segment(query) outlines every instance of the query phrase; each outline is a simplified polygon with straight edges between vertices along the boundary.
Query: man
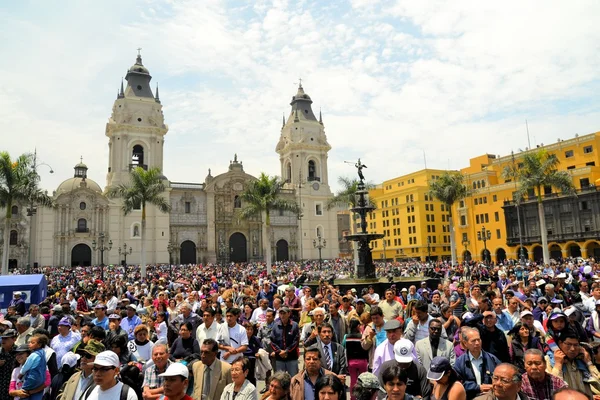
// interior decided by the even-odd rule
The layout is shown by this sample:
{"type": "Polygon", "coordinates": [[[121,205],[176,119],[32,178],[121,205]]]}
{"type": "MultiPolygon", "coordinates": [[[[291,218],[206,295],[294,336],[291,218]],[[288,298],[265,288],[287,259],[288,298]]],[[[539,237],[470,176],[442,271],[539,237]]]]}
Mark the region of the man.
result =
{"type": "Polygon", "coordinates": [[[373,358],[373,373],[378,376],[381,365],[386,361],[394,359],[394,346],[396,342],[402,338],[403,329],[400,323],[397,319],[393,319],[386,322],[383,328],[385,330],[387,339],[377,346],[373,358]]]}
{"type": "Polygon", "coordinates": [[[385,320],[389,321],[397,318],[401,315],[402,311],[402,304],[394,299],[394,292],[390,289],[385,290],[385,299],[379,302],[379,307],[383,313],[385,320]]]}
{"type": "Polygon", "coordinates": [[[533,309],[532,314],[534,318],[534,320],[539,321],[541,324],[545,318],[545,310],[548,304],[548,299],[544,296],[542,296],[537,299],[537,305],[538,306],[533,309]]]}
{"type": "MultiPolygon", "coordinates": [[[[382,364],[379,370],[381,373],[376,375],[380,377],[380,382],[383,387],[383,381],[382,374],[389,368],[395,366],[399,366],[402,370],[406,372],[408,378],[407,381],[406,393],[412,396],[418,396],[426,399],[430,398],[431,392],[431,385],[427,377],[427,370],[417,363],[417,357],[415,354],[413,343],[406,339],[399,339],[394,346],[394,357],[382,364]]],[[[378,394],[378,399],[383,399],[385,393],[380,391],[378,394]]]]}
{"type": "Polygon", "coordinates": [[[120,323],[121,328],[127,333],[129,340],[134,340],[135,338],[134,332],[135,328],[142,323],[141,319],[136,315],[137,310],[135,306],[129,303],[126,308],[127,317],[122,319],[120,323]]]}
{"type": "Polygon", "coordinates": [[[340,307],[338,302],[338,312],[341,316],[345,317],[351,313],[354,309],[351,304],[351,300],[349,296],[342,296],[342,300],[341,307],[340,307]]]}
{"type": "Polygon", "coordinates": [[[91,321],[95,326],[99,326],[103,328],[105,330],[109,330],[109,320],[107,317],[106,313],[107,309],[106,310],[106,305],[99,303],[94,307],[95,318],[91,321]]]}
{"type": "MultiPolygon", "coordinates": [[[[408,323],[404,337],[414,343],[429,336],[429,322],[435,318],[428,314],[428,306],[426,302],[422,301],[417,301],[413,307],[414,313],[412,319],[408,323]]],[[[448,337],[445,329],[441,333],[441,337],[445,339],[448,337]]]]}
{"type": "MultiPolygon", "coordinates": [[[[493,310],[496,316],[496,326],[502,331],[506,334],[515,325],[510,315],[504,312],[503,307],[503,303],[502,298],[498,297],[492,300],[492,304],[493,310]]],[[[512,303],[516,302],[516,299],[511,299],[512,303]]]]}
{"type": "Polygon", "coordinates": [[[483,314],[483,327],[480,327],[480,331],[482,342],[482,348],[487,352],[494,355],[502,362],[506,363],[510,362],[509,349],[506,336],[501,330],[496,327],[496,313],[493,311],[485,311],[483,314]]]}
{"type": "Polygon", "coordinates": [[[71,376],[71,377],[63,386],[60,390],[57,396],[57,400],[63,400],[80,399],[82,394],[91,386],[94,384],[93,377],[93,369],[95,357],[100,353],[105,351],[105,346],[100,342],[92,339],[88,341],[85,346],[77,351],[80,356],[80,370],[71,376]]]}
{"type": "Polygon", "coordinates": [[[568,388],[569,387],[564,387],[558,391],[553,394],[552,400],[589,400],[589,397],[583,393],[577,390],[568,388]]]}
{"type": "Polygon", "coordinates": [[[291,315],[292,320],[299,322],[300,316],[302,309],[302,305],[300,299],[295,295],[295,291],[293,287],[287,286],[285,290],[285,295],[283,305],[287,306],[290,310],[292,314],[291,315]]]}
{"type": "Polygon", "coordinates": [[[493,371],[500,363],[499,359],[493,355],[482,350],[482,343],[480,333],[477,329],[468,327],[463,327],[461,332],[463,344],[467,347],[467,352],[460,356],[456,361],[454,368],[461,378],[467,395],[467,399],[472,399],[482,392],[489,392],[492,388],[492,377],[490,371],[493,371]]]}
{"type": "MultiPolygon", "coordinates": [[[[330,304],[329,309],[330,315],[329,322],[333,327],[334,332],[334,336],[340,340],[344,338],[347,332],[348,326],[346,317],[339,312],[340,306],[338,302],[334,301],[334,302],[330,304]]],[[[356,311],[353,308],[352,312],[356,311]]]]}
{"type": "Polygon", "coordinates": [[[59,334],[52,339],[50,347],[56,352],[56,357],[57,361],[62,359],[63,356],[68,352],[81,340],[81,336],[79,332],[75,332],[71,330],[72,325],[69,317],[63,317],[60,321],[58,325],[58,330],[59,334]]]}
{"type": "Polygon", "coordinates": [[[146,369],[144,373],[144,378],[142,388],[143,400],[150,400],[159,399],[164,394],[164,390],[163,386],[164,380],[161,374],[165,372],[171,363],[169,359],[169,349],[166,343],[157,343],[152,350],[152,358],[153,364],[146,369]]]}
{"type": "Polygon", "coordinates": [[[232,382],[231,371],[231,364],[222,361],[217,358],[218,352],[218,343],[213,339],[205,339],[201,345],[201,363],[197,362],[193,364],[194,386],[192,397],[195,399],[220,399],[225,386],[232,382]]]}
{"type": "Polygon", "coordinates": [[[238,318],[241,312],[239,308],[231,308],[226,311],[226,323],[221,324],[217,338],[221,352],[221,360],[231,364],[237,359],[243,357],[243,353],[247,350],[249,342],[245,328],[237,323],[238,318]]]}
{"type": "Polygon", "coordinates": [[[492,390],[480,396],[476,397],[476,400],[528,400],[528,398],[520,393],[521,385],[521,375],[517,367],[511,364],[505,363],[499,365],[494,369],[492,379],[492,390]]]}
{"type": "Polygon", "coordinates": [[[32,329],[45,328],[45,326],[46,322],[44,317],[40,314],[40,310],[39,305],[33,304],[29,306],[29,314],[27,315],[30,319],[31,323],[30,325],[32,329]]]}
{"type": "Polygon", "coordinates": [[[121,335],[127,337],[128,335],[126,331],[121,327],[121,316],[116,313],[108,315],[109,323],[109,329],[105,332],[107,332],[106,339],[106,343],[110,343],[114,337],[121,335]]]}
{"type": "Polygon", "coordinates": [[[307,301],[311,299],[312,298],[311,294],[311,290],[310,287],[306,286],[305,285],[302,289],[302,296],[300,299],[302,307],[302,311],[306,311],[307,310],[307,306],[306,305],[307,301]]]}
{"type": "Polygon", "coordinates": [[[546,372],[547,365],[543,353],[537,349],[528,349],[524,355],[524,364],[526,372],[523,376],[521,389],[522,393],[528,396],[532,399],[551,399],[552,393],[568,385],[564,381],[556,376],[546,372]]]}
{"type": "Polygon", "coordinates": [[[432,302],[428,305],[428,314],[437,316],[441,315],[441,307],[442,305],[440,293],[437,289],[432,294],[432,299],[431,297],[432,302]]]}
{"type": "MultiPolygon", "coordinates": [[[[90,335],[92,327],[96,327],[90,322],[86,323],[84,323],[80,326],[79,331],[81,336],[81,340],[76,344],[73,347],[72,352],[77,353],[79,348],[83,349],[87,343],[88,343],[91,338],[90,335]]],[[[104,338],[103,339],[99,341],[102,342],[104,338]]]]}
{"type": "Polygon", "coordinates": [[[26,308],[24,300],[22,298],[22,293],[19,291],[17,291],[13,293],[13,299],[9,302],[9,306],[15,307],[16,313],[20,316],[24,316],[26,312],[26,308]]]}
{"type": "Polygon", "coordinates": [[[350,312],[346,318],[347,322],[348,322],[352,319],[358,319],[359,321],[363,321],[363,319],[367,314],[367,312],[365,308],[365,300],[362,298],[358,298],[356,301],[354,310],[350,312]]]}
{"type": "Polygon", "coordinates": [[[318,399],[318,395],[315,395],[315,385],[317,380],[321,377],[329,374],[333,374],[332,372],[322,368],[322,359],[321,354],[318,348],[315,346],[306,349],[304,353],[304,365],[305,369],[292,377],[290,388],[290,396],[292,400],[313,400],[318,399]]]}
{"type": "Polygon", "coordinates": [[[372,322],[366,325],[363,331],[361,342],[361,347],[365,350],[369,351],[369,359],[368,368],[372,371],[373,365],[373,359],[376,348],[386,340],[386,332],[384,328],[385,321],[383,317],[383,311],[377,306],[373,306],[370,312],[371,320],[372,322]]]}
{"type": "Polygon", "coordinates": [[[408,292],[407,299],[409,301],[413,300],[422,301],[423,299],[421,295],[422,294],[417,293],[417,290],[415,285],[411,285],[408,292]]]}
{"type": "Polygon", "coordinates": [[[548,359],[546,364],[551,365],[548,372],[560,378],[566,382],[570,388],[579,390],[591,397],[593,393],[590,384],[592,380],[591,377],[598,377],[600,374],[597,369],[593,364],[589,354],[579,343],[579,338],[576,332],[569,328],[557,339],[558,349],[554,351],[554,366],[548,359]]]}
{"type": "Polygon", "coordinates": [[[274,297],[277,292],[277,288],[276,284],[272,284],[268,281],[264,281],[262,288],[259,292],[256,299],[257,303],[259,303],[261,299],[266,299],[268,302],[268,307],[272,307],[273,305],[273,301],[274,297]]]}
{"type": "Polygon", "coordinates": [[[120,371],[120,364],[118,355],[111,351],[105,351],[96,355],[93,364],[93,379],[96,386],[90,386],[83,395],[83,398],[87,400],[107,400],[120,399],[123,390],[126,394],[126,400],[138,400],[136,393],[133,389],[125,385],[117,379],[120,371]]]}
{"type": "Polygon", "coordinates": [[[323,323],[319,328],[319,337],[317,341],[317,344],[322,355],[322,359],[323,367],[337,375],[342,382],[345,382],[345,377],[348,373],[348,366],[345,349],[339,343],[332,342],[333,328],[329,323],[323,323]]]}
{"type": "Polygon", "coordinates": [[[0,393],[8,393],[11,377],[15,362],[15,352],[16,348],[15,344],[15,340],[17,336],[17,332],[12,329],[8,329],[3,332],[1,337],[2,339],[0,354],[0,393]]]}
{"type": "Polygon", "coordinates": [[[595,309],[595,305],[596,301],[600,300],[600,285],[596,283],[593,287],[592,292],[592,296],[590,297],[585,301],[584,300],[584,305],[588,312],[592,313],[595,309]]]}
{"type": "Polygon", "coordinates": [[[218,334],[219,328],[219,324],[215,320],[216,311],[212,307],[208,307],[203,313],[203,323],[197,328],[196,333],[196,339],[199,344],[203,343],[205,339],[216,339],[218,334]]]}
{"type": "Polygon", "coordinates": [[[31,321],[29,317],[19,317],[16,324],[16,329],[18,333],[18,336],[15,342],[15,344],[17,347],[23,344],[27,344],[29,339],[33,334],[34,329],[30,327],[31,321]]]}
{"type": "Polygon", "coordinates": [[[261,299],[259,303],[259,307],[258,307],[254,310],[250,319],[250,322],[260,327],[266,323],[266,315],[268,308],[268,300],[266,299],[261,299]]]}
{"type": "Polygon", "coordinates": [[[168,367],[166,371],[159,376],[164,379],[163,387],[165,395],[165,400],[192,400],[192,397],[186,394],[186,392],[189,382],[188,380],[189,376],[189,372],[187,367],[180,363],[174,363],[168,367]]]}
{"type": "Polygon", "coordinates": [[[584,304],[590,297],[589,288],[589,286],[588,282],[584,280],[579,283],[579,291],[578,293],[581,298],[581,300],[584,304]]]}
{"type": "MultiPolygon", "coordinates": [[[[460,283],[456,286],[456,290],[452,292],[449,302],[450,307],[453,311],[453,315],[459,318],[461,317],[465,310],[465,307],[467,303],[467,299],[464,291],[464,287],[462,283],[460,283]]],[[[450,288],[452,291],[452,284],[450,288]]]]}
{"type": "Polygon", "coordinates": [[[275,371],[287,371],[292,376],[296,375],[298,371],[299,343],[300,335],[298,324],[291,319],[289,307],[283,306],[279,310],[280,319],[274,323],[270,336],[270,345],[269,352],[271,357],[275,359],[275,371]]]}
{"type": "Polygon", "coordinates": [[[424,368],[428,371],[432,359],[438,356],[442,356],[448,358],[450,362],[454,366],[456,358],[453,344],[448,340],[441,337],[441,333],[443,329],[441,321],[438,319],[432,319],[429,323],[429,337],[426,337],[416,342],[415,346],[418,358],[424,368]]]}
{"type": "MultiPolygon", "coordinates": [[[[300,340],[304,347],[308,347],[312,346],[316,343],[316,339],[318,335],[318,327],[324,322],[325,318],[325,309],[320,307],[316,307],[312,312],[312,317],[313,323],[304,325],[301,335],[300,340]]],[[[333,339],[336,340],[336,338],[333,339]]]]}
{"type": "Polygon", "coordinates": [[[178,328],[187,322],[190,322],[192,325],[192,329],[191,334],[193,338],[196,338],[196,333],[198,328],[202,322],[201,318],[192,310],[192,306],[187,302],[182,302],[179,307],[181,312],[178,316],[175,324],[178,328]]]}
{"type": "Polygon", "coordinates": [[[266,315],[266,319],[265,324],[258,329],[257,336],[261,341],[261,345],[263,349],[270,353],[271,350],[270,345],[271,341],[270,337],[273,329],[275,325],[275,310],[268,309],[266,315]]]}
{"type": "Polygon", "coordinates": [[[502,313],[509,317],[512,323],[513,328],[515,326],[514,325],[521,321],[521,318],[519,308],[519,303],[518,299],[514,298],[511,299],[507,301],[507,308],[502,313]]]}
{"type": "Polygon", "coordinates": [[[370,305],[377,305],[380,301],[380,299],[379,294],[375,293],[375,289],[371,284],[370,286],[369,284],[367,296],[366,294],[364,298],[370,305]]]}

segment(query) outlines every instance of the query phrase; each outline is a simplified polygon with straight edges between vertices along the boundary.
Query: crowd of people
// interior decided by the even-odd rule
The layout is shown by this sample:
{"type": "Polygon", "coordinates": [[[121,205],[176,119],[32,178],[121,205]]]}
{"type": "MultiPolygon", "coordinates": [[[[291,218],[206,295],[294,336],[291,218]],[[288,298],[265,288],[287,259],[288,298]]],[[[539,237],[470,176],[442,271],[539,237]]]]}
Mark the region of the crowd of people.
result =
{"type": "Polygon", "coordinates": [[[600,395],[600,281],[595,260],[572,259],[546,265],[510,263],[486,266],[477,264],[452,266],[448,263],[387,263],[376,266],[380,278],[428,274],[440,278],[413,284],[386,278],[358,292],[356,288],[341,290],[334,280],[352,276],[352,261],[334,260],[319,269],[315,263],[277,263],[269,276],[262,264],[183,266],[149,266],[147,278],[142,280],[137,269],[115,266],[104,268],[43,268],[48,278],[50,296],[39,304],[26,304],[18,291],[0,321],[0,398],[15,399],[107,400],[254,399],[341,399],[349,395],[355,400],[390,399],[480,400],[587,399],[600,395]],[[256,390],[262,380],[265,390],[256,390]]]}

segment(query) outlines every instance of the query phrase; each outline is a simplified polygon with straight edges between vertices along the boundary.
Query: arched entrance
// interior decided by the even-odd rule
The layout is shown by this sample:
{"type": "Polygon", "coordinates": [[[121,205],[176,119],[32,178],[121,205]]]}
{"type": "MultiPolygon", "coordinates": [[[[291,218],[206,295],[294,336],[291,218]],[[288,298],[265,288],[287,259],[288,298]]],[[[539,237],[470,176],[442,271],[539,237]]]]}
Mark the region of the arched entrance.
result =
{"type": "Polygon", "coordinates": [[[550,258],[555,259],[553,260],[558,260],[562,259],[562,250],[559,245],[555,244],[554,244],[550,246],[550,258]]]}
{"type": "Polygon", "coordinates": [[[91,266],[91,258],[92,254],[91,249],[88,245],[84,244],[79,244],[74,246],[71,252],[71,266],[91,266]]]}
{"type": "Polygon", "coordinates": [[[9,270],[13,270],[17,268],[18,266],[18,260],[16,259],[9,259],[9,270]]]}
{"type": "Polygon", "coordinates": [[[467,250],[468,251],[463,251],[463,261],[468,262],[472,260],[471,252],[467,250]]]}
{"type": "Polygon", "coordinates": [[[289,250],[288,243],[286,240],[282,239],[276,243],[276,260],[279,261],[288,261],[289,259],[289,250]]]}
{"type": "Polygon", "coordinates": [[[230,256],[230,262],[247,262],[247,242],[246,238],[242,233],[236,232],[230,236],[229,240],[230,256]]]}
{"type": "Polygon", "coordinates": [[[588,244],[587,249],[587,256],[590,257],[594,257],[597,261],[600,257],[600,245],[596,242],[592,242],[588,244]]]}
{"type": "Polygon", "coordinates": [[[180,264],[197,264],[196,257],[196,245],[191,241],[188,240],[181,243],[180,248],[180,264]]]}
{"type": "Polygon", "coordinates": [[[580,246],[576,244],[571,244],[568,249],[568,253],[570,257],[581,257],[581,250],[580,246]]]}
{"type": "Polygon", "coordinates": [[[538,261],[543,260],[543,250],[541,246],[537,246],[533,248],[533,255],[534,261],[538,261]]]}
{"type": "Polygon", "coordinates": [[[502,248],[500,248],[496,250],[496,255],[497,263],[502,263],[507,259],[506,255],[506,251],[502,248]]]}

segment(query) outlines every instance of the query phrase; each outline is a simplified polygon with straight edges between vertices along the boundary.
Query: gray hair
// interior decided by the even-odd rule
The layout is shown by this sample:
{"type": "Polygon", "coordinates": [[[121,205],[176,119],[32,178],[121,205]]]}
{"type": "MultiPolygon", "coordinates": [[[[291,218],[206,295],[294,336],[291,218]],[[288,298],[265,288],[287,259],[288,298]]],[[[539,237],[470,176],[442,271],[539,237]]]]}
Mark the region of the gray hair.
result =
{"type": "Polygon", "coordinates": [[[192,310],[192,305],[191,307],[190,303],[186,302],[182,302],[179,306],[179,308],[180,310],[185,308],[191,310],[192,310]]]}
{"type": "Polygon", "coordinates": [[[291,377],[289,373],[285,371],[278,371],[273,374],[269,380],[269,384],[270,383],[275,380],[275,381],[280,382],[279,383],[284,391],[289,391],[291,384],[291,377]]]}
{"type": "Polygon", "coordinates": [[[480,334],[479,330],[475,328],[469,327],[462,327],[461,330],[461,339],[465,341],[468,341],[468,334],[471,333],[475,333],[480,334]]]}
{"type": "Polygon", "coordinates": [[[29,317],[21,317],[17,319],[17,324],[20,325],[24,326],[28,328],[31,326],[31,321],[29,317]]]}
{"type": "Polygon", "coordinates": [[[153,346],[152,353],[154,352],[154,349],[156,349],[160,347],[164,347],[166,354],[169,354],[169,348],[167,344],[160,342],[158,342],[153,346]]]}
{"type": "Polygon", "coordinates": [[[524,356],[524,357],[528,355],[533,355],[541,357],[543,362],[546,363],[545,356],[544,358],[544,354],[541,350],[533,348],[525,351],[524,356]]]}
{"type": "Polygon", "coordinates": [[[553,284],[549,283],[550,284],[546,284],[545,287],[546,290],[550,289],[552,290],[556,287],[553,284]]]}
{"type": "Polygon", "coordinates": [[[508,363],[501,363],[495,368],[497,369],[501,367],[505,367],[510,368],[513,372],[514,374],[511,380],[512,380],[513,383],[521,383],[522,381],[522,376],[519,370],[515,365],[508,363]]]}

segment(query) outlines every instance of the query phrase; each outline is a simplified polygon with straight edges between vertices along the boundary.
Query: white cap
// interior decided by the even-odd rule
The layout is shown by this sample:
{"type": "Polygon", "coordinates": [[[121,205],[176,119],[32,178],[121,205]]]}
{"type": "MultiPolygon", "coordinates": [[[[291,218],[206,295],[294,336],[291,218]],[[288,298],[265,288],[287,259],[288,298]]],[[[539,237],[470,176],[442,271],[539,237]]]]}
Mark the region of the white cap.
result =
{"type": "Polygon", "coordinates": [[[178,376],[182,376],[187,379],[189,376],[189,371],[187,367],[181,363],[176,362],[171,364],[164,373],[160,374],[159,373],[159,377],[178,376]]]}
{"type": "Polygon", "coordinates": [[[394,355],[396,360],[400,363],[408,363],[413,361],[412,353],[414,348],[413,344],[410,340],[406,339],[399,339],[394,345],[394,355]]]}
{"type": "Polygon", "coordinates": [[[14,327],[13,326],[13,325],[11,321],[7,320],[0,320],[0,324],[8,326],[9,329],[14,327]]]}
{"type": "Polygon", "coordinates": [[[533,313],[531,311],[525,310],[520,313],[520,317],[522,318],[529,315],[533,316],[533,313]]]}
{"type": "Polygon", "coordinates": [[[119,358],[115,352],[109,350],[101,352],[97,355],[94,361],[94,365],[97,365],[111,367],[119,367],[120,365],[119,358]]]}
{"type": "Polygon", "coordinates": [[[61,360],[61,366],[68,365],[72,368],[74,368],[81,356],[70,351],[63,355],[63,356],[61,360]]]}

